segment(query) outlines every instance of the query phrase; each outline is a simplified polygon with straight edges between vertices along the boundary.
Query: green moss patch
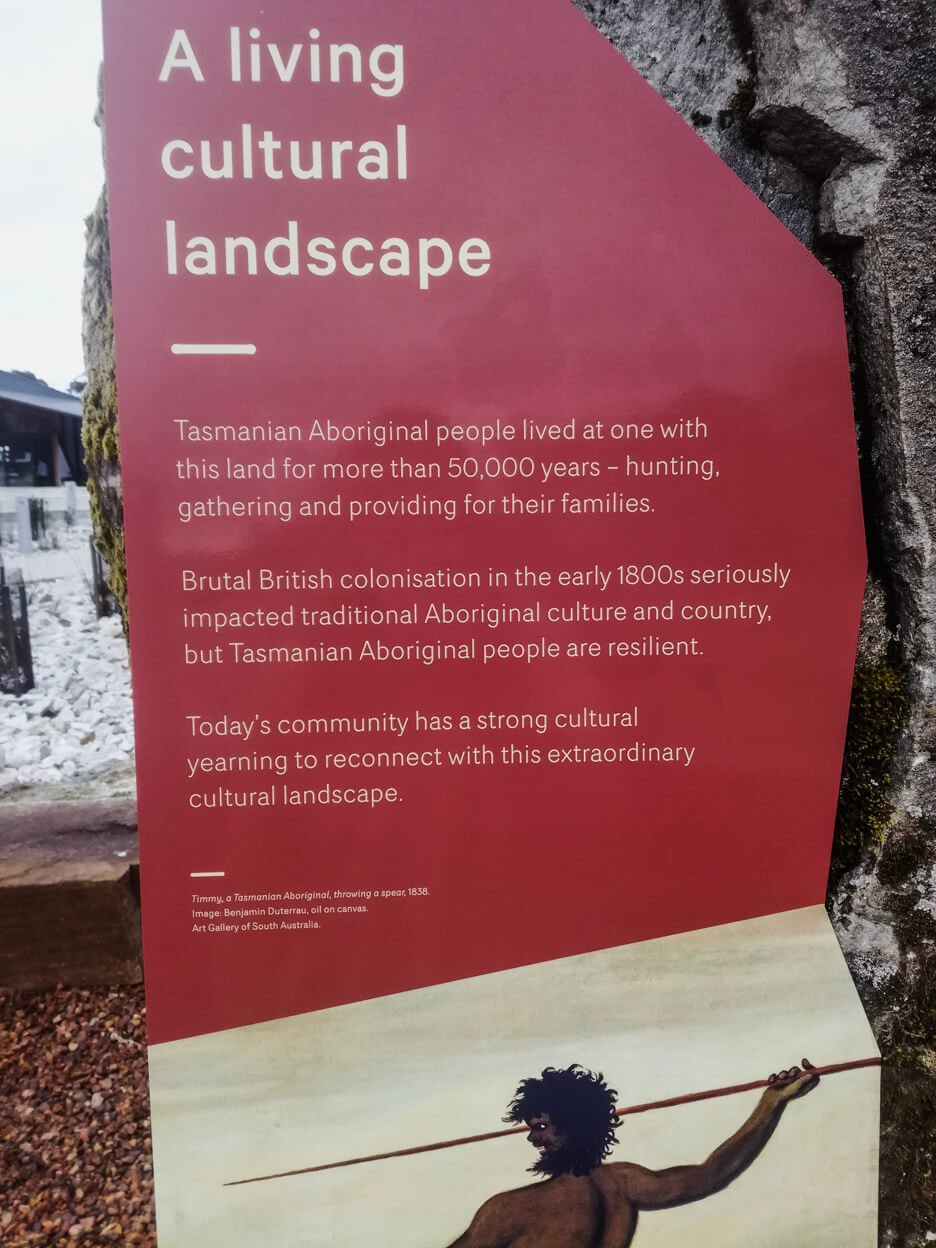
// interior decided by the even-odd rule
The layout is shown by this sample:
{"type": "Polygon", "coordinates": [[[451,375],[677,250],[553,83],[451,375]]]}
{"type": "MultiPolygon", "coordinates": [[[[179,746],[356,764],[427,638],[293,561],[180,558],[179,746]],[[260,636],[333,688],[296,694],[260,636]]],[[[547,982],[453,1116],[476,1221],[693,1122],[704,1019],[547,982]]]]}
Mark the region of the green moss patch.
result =
{"type": "Polygon", "coordinates": [[[832,860],[833,879],[857,865],[869,851],[879,846],[894,814],[894,807],[890,798],[893,762],[899,739],[908,721],[909,712],[908,681],[906,669],[887,662],[857,670],[851,697],[832,860]]]}

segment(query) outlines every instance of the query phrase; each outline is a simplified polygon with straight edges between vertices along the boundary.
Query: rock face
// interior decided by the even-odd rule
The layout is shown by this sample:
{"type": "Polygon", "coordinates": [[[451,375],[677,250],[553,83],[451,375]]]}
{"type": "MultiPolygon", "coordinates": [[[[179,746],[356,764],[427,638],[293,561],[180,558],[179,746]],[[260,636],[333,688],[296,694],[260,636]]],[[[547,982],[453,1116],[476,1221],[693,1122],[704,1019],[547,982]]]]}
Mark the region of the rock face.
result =
{"type": "Polygon", "coordinates": [[[849,727],[829,899],[833,920],[885,1057],[883,1114],[881,1244],[910,1247],[936,1239],[936,1183],[932,1163],[936,1134],[936,760],[934,644],[936,640],[936,593],[931,570],[936,462],[933,380],[936,285],[931,258],[936,238],[936,16],[927,0],[590,0],[577,5],[839,279],[844,291],[852,355],[854,395],[867,524],[870,570],[849,727]]]}
{"type": "MultiPolygon", "coordinates": [[[[88,382],[83,394],[83,444],[88,477],[87,486],[97,545],[108,568],[108,582],[116,600],[126,629],[126,569],[117,410],[110,258],[106,189],[86,222],[85,278],[82,298],[84,355],[88,382]]],[[[103,130],[102,110],[100,106],[96,120],[103,130]]]]}
{"type": "MultiPolygon", "coordinates": [[[[867,520],[870,570],[846,754],[829,902],[837,930],[885,1056],[881,1244],[912,1248],[936,1237],[936,1178],[931,1161],[936,1137],[936,760],[935,677],[936,593],[931,573],[936,465],[933,373],[936,284],[931,258],[936,237],[936,32],[931,0],[573,0],[843,285],[852,353],[855,406],[867,520]]],[[[85,296],[88,385],[85,398],[86,444],[98,532],[118,599],[124,600],[123,547],[105,200],[89,220],[89,262],[85,296]]]]}

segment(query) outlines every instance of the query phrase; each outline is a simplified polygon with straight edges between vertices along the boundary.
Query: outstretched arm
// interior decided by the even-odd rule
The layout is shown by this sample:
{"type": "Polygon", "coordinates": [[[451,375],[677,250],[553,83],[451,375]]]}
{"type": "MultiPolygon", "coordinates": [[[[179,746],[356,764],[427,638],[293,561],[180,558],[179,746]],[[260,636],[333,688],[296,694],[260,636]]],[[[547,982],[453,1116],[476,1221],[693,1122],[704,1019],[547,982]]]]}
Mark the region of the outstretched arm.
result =
{"type": "Polygon", "coordinates": [[[658,1209],[677,1206],[701,1199],[723,1189],[748,1168],[761,1152],[773,1133],[787,1104],[812,1090],[820,1082],[810,1063],[804,1058],[802,1071],[798,1066],[772,1077],[754,1111],[738,1131],[722,1144],[701,1165],[681,1166],[655,1171],[629,1164],[614,1166],[626,1183],[628,1199],[639,1209],[658,1209]]]}

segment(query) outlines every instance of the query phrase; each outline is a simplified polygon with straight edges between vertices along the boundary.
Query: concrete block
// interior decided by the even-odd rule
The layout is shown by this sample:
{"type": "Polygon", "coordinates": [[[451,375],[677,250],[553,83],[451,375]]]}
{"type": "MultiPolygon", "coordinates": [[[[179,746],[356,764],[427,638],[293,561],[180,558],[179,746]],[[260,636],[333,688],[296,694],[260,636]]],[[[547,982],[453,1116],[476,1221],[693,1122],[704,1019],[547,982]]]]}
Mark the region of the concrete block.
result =
{"type": "Polygon", "coordinates": [[[41,988],[61,983],[67,985],[125,984],[138,982],[142,979],[136,816],[134,803],[109,801],[92,803],[47,803],[13,802],[0,805],[0,987],[12,989],[41,988]]]}

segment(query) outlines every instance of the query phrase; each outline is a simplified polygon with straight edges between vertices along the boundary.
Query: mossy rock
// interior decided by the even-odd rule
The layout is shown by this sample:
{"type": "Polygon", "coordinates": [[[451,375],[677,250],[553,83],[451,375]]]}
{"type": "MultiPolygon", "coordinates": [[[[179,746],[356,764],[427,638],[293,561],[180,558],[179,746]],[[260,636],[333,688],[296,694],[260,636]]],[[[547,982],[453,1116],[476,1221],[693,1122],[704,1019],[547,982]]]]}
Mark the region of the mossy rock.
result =
{"type": "Polygon", "coordinates": [[[891,799],[892,769],[899,741],[909,719],[908,675],[905,668],[885,661],[876,665],[857,668],[851,697],[832,859],[832,880],[859,864],[869,852],[880,847],[895,812],[891,799]]]}
{"type": "Polygon", "coordinates": [[[102,194],[98,204],[86,223],[86,265],[83,295],[84,341],[88,383],[83,394],[83,418],[82,435],[88,479],[89,504],[97,547],[106,565],[108,584],[120,611],[126,632],[127,624],[126,565],[117,392],[114,359],[114,339],[106,195],[102,194]]]}

